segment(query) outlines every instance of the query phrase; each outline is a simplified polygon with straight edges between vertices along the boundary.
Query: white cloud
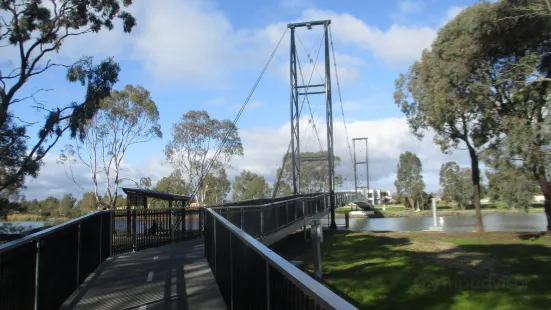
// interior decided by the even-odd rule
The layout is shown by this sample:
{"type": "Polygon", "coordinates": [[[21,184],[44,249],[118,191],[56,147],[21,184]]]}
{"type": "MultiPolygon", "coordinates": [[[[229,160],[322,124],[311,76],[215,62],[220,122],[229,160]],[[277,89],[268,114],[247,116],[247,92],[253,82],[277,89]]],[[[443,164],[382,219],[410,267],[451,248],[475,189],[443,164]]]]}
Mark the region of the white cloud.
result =
{"type": "Polygon", "coordinates": [[[422,12],[423,8],[423,4],[419,1],[409,0],[402,0],[398,2],[397,11],[392,14],[392,19],[396,22],[407,22],[411,15],[415,15],[422,12]]]}
{"type": "Polygon", "coordinates": [[[446,11],[445,15],[442,19],[441,22],[441,26],[445,25],[447,23],[456,17],[465,7],[463,6],[452,6],[446,11]]]}
{"type": "Polygon", "coordinates": [[[205,102],[206,105],[218,106],[223,105],[229,102],[227,98],[217,97],[215,98],[210,99],[205,102]]]}
{"type": "MultiPolygon", "coordinates": [[[[405,118],[389,118],[372,121],[355,121],[347,124],[349,138],[369,137],[369,147],[370,177],[372,187],[394,190],[393,185],[397,162],[400,154],[407,151],[417,154],[422,161],[427,190],[438,190],[438,175],[441,164],[448,161],[456,161],[463,166],[469,166],[468,153],[459,151],[452,155],[444,155],[434,143],[430,133],[420,142],[410,133],[405,118]]],[[[233,159],[231,168],[227,170],[230,181],[234,180],[235,176],[245,169],[264,175],[268,182],[276,181],[276,170],[281,166],[283,156],[287,150],[290,139],[290,126],[288,122],[277,128],[256,128],[239,130],[243,142],[245,155],[233,159]]],[[[57,154],[48,154],[45,158],[45,163],[38,178],[27,182],[27,188],[24,192],[28,199],[44,198],[49,195],[60,196],[67,191],[78,197],[85,191],[93,190],[90,174],[83,166],[77,166],[74,171],[78,181],[85,190],[78,188],[64,173],[63,166],[56,164],[57,154]]],[[[139,181],[140,176],[150,177],[154,183],[163,177],[169,175],[172,170],[171,166],[163,163],[163,159],[158,157],[150,157],[142,163],[124,163],[123,177],[139,181]]],[[[353,184],[353,164],[346,141],[342,122],[334,121],[334,136],[335,154],[341,158],[342,164],[335,171],[344,176],[348,190],[353,184]]],[[[319,145],[305,119],[301,121],[301,148],[302,152],[319,151],[319,145]]],[[[326,149],[326,132],[323,119],[317,125],[323,148],[326,149]]],[[[357,144],[357,156],[362,159],[365,155],[364,149],[357,144]]],[[[133,182],[125,182],[125,186],[135,186],[133,182]]],[[[104,185],[99,186],[103,192],[104,185]]]]}
{"type": "Polygon", "coordinates": [[[421,12],[423,7],[422,3],[418,1],[408,0],[403,0],[398,2],[398,12],[404,14],[415,14],[421,12]]]}
{"type": "MultiPolygon", "coordinates": [[[[432,141],[432,134],[428,134],[421,142],[410,133],[405,118],[388,118],[374,121],[356,121],[347,124],[349,138],[364,137],[369,137],[370,178],[373,187],[394,189],[393,185],[397,162],[400,154],[406,151],[411,151],[419,156],[423,164],[425,178],[428,190],[438,190],[438,178],[433,176],[438,175],[441,163],[456,160],[461,166],[469,165],[468,156],[464,151],[451,155],[442,154],[440,150],[432,141]]],[[[281,166],[282,158],[286,151],[290,140],[289,128],[291,124],[287,123],[276,129],[258,128],[247,130],[240,130],[240,135],[243,141],[246,156],[233,160],[233,168],[229,175],[235,175],[245,169],[264,175],[269,182],[275,181],[276,177],[275,171],[281,166]]],[[[353,165],[344,135],[344,126],[339,122],[334,122],[335,155],[340,156],[343,164],[336,170],[347,180],[353,180],[353,165]]],[[[306,142],[307,131],[311,133],[312,129],[305,130],[307,120],[302,120],[301,135],[303,140],[301,144],[302,151],[319,151],[318,142],[312,134],[306,142]]],[[[322,120],[317,126],[324,149],[326,149],[326,132],[322,120]]],[[[365,156],[358,143],[357,156],[365,156]]]]}
{"type": "Polygon", "coordinates": [[[312,9],[305,11],[303,15],[305,19],[332,19],[333,36],[334,40],[345,44],[350,44],[372,52],[376,56],[391,64],[409,62],[416,59],[420,56],[422,50],[429,47],[432,42],[436,37],[436,30],[429,27],[411,27],[395,24],[391,25],[389,29],[385,31],[371,25],[366,24],[365,22],[349,14],[345,13],[340,14],[335,12],[312,9]]]}
{"type": "Polygon", "coordinates": [[[255,68],[269,55],[268,50],[272,48],[274,37],[280,37],[284,28],[273,26],[262,29],[235,29],[223,12],[217,9],[211,1],[196,1],[161,0],[154,2],[147,2],[138,14],[139,26],[133,42],[135,46],[135,57],[144,62],[146,68],[157,77],[165,80],[182,81],[192,84],[210,86],[219,86],[229,79],[233,70],[255,68]]]}
{"type": "MultiPolygon", "coordinates": [[[[44,165],[41,169],[39,175],[36,179],[29,178],[23,191],[27,199],[42,199],[50,195],[59,197],[65,193],[72,193],[75,197],[80,198],[84,192],[93,191],[94,187],[91,177],[90,171],[83,165],[77,163],[73,168],[73,175],[78,185],[77,185],[69,178],[70,172],[69,168],[65,169],[63,165],[57,164],[58,154],[50,153],[45,156],[43,161],[44,165]]],[[[122,182],[122,187],[135,187],[135,183],[131,181],[139,182],[140,177],[151,177],[153,184],[161,178],[170,174],[172,170],[171,166],[163,162],[163,159],[158,157],[151,157],[140,163],[134,164],[123,162],[120,174],[121,178],[130,179],[122,182]]],[[[100,193],[105,193],[105,188],[104,177],[100,174],[99,189],[100,193]]]]}

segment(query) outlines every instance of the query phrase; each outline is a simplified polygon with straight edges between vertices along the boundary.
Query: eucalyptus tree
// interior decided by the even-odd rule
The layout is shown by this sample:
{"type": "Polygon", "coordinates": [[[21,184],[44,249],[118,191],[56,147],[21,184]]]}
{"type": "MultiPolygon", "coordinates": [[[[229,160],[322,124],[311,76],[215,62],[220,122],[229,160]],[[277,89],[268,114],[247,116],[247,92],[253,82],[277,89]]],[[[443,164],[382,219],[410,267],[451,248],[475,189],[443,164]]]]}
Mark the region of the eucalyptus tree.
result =
{"type": "MultiPolygon", "coordinates": [[[[159,114],[156,104],[151,98],[149,91],[141,86],[126,85],[123,90],[116,90],[109,96],[102,100],[101,109],[83,128],[85,135],[82,140],[77,140],[75,144],[67,145],[60,156],[58,162],[65,165],[68,170],[67,174],[78,186],[80,181],[75,176],[74,168],[77,163],[86,167],[91,176],[97,202],[105,208],[116,208],[117,200],[120,195],[119,190],[120,184],[125,180],[123,160],[129,151],[131,146],[144,143],[162,136],[161,128],[159,124],[159,114]],[[100,185],[105,185],[106,199],[102,199],[100,192],[100,185]]],[[[142,178],[140,187],[145,186],[150,186],[151,181],[146,178],[142,178]]]]}
{"type": "Polygon", "coordinates": [[[131,0],[113,0],[97,1],[81,0],[59,1],[15,0],[1,0],[0,5],[0,49],[3,55],[13,55],[12,60],[14,65],[3,67],[0,73],[0,192],[1,196],[23,186],[27,176],[34,177],[38,175],[43,159],[65,132],[69,131],[71,138],[83,138],[85,134],[85,125],[98,112],[100,101],[109,95],[113,86],[117,82],[120,69],[111,57],[95,65],[90,57],[85,57],[71,64],[64,64],[56,62],[54,54],[60,51],[67,40],[90,33],[96,33],[104,29],[113,30],[115,18],[122,20],[124,32],[130,32],[136,24],[134,17],[121,8],[131,5],[131,0]],[[47,107],[33,99],[41,92],[49,89],[45,86],[29,93],[24,86],[30,81],[56,67],[67,68],[67,79],[71,82],[79,82],[85,89],[83,99],[68,103],[54,102],[52,107],[47,107]],[[31,122],[18,108],[26,103],[45,113],[45,122],[31,122]],[[30,140],[29,130],[35,125],[39,127],[37,140],[30,140]]]}

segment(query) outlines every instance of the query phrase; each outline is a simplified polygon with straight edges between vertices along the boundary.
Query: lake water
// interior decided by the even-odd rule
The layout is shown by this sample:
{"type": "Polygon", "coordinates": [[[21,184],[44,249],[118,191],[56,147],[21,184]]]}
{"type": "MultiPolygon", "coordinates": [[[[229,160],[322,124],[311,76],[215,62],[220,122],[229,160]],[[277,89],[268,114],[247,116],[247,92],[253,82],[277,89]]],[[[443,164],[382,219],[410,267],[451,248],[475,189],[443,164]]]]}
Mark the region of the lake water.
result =
{"type": "MultiPolygon", "coordinates": [[[[501,231],[528,232],[545,231],[547,223],[545,214],[541,213],[533,214],[528,213],[524,214],[491,214],[483,215],[484,226],[486,231],[501,231]]],[[[433,217],[406,217],[402,218],[350,218],[350,230],[377,231],[417,231],[428,230],[433,224],[433,217]]],[[[445,216],[443,217],[438,217],[439,226],[445,231],[474,231],[476,224],[475,216],[445,216]]],[[[338,226],[344,226],[346,220],[340,217],[335,219],[338,226]]],[[[327,225],[327,219],[324,219],[322,224],[327,225]]]]}
{"type": "MultiPolygon", "coordinates": [[[[491,214],[483,215],[484,226],[486,231],[508,231],[529,232],[544,231],[547,224],[545,214],[541,213],[527,213],[525,214],[491,214]]],[[[433,221],[432,217],[406,217],[402,218],[350,218],[350,229],[354,230],[375,231],[419,231],[426,230],[433,225],[433,221]]],[[[438,218],[439,226],[442,226],[444,231],[474,231],[476,222],[474,216],[445,216],[438,218]]],[[[42,222],[0,222],[0,233],[7,234],[21,233],[36,228],[42,227],[46,224],[42,222]]],[[[189,215],[186,219],[186,227],[189,229],[198,229],[198,219],[189,215]]],[[[116,229],[125,229],[126,221],[117,221],[116,229]]],[[[337,225],[342,227],[345,223],[345,219],[339,216],[336,220],[337,225]]],[[[323,219],[322,223],[327,226],[328,220],[323,219]]]]}
{"type": "Polygon", "coordinates": [[[45,222],[37,221],[6,221],[4,222],[0,222],[0,233],[3,234],[17,234],[22,233],[29,230],[42,227],[45,225],[45,222]]]}

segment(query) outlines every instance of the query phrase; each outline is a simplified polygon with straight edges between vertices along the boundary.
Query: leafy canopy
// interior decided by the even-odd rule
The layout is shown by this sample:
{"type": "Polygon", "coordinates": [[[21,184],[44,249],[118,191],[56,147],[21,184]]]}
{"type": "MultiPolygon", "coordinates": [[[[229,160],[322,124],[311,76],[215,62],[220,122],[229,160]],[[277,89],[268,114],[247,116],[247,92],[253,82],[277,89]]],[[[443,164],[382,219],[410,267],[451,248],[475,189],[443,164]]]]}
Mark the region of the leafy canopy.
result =
{"type": "Polygon", "coordinates": [[[0,25],[0,48],[6,55],[9,50],[17,51],[14,68],[0,71],[0,195],[4,196],[23,186],[26,176],[37,177],[43,158],[68,129],[72,137],[84,138],[84,126],[96,113],[102,99],[108,96],[113,86],[117,81],[120,68],[112,59],[106,59],[96,66],[88,56],[70,65],[56,63],[52,54],[60,51],[65,41],[75,36],[99,32],[102,28],[113,29],[115,19],[121,19],[124,32],[130,32],[136,24],[135,18],[121,8],[131,5],[131,0],[105,0],[101,1],[79,0],[53,1],[27,0],[0,0],[0,14],[2,18],[0,25]],[[25,120],[26,116],[18,114],[14,107],[27,102],[41,92],[48,89],[41,88],[32,93],[20,94],[30,79],[47,71],[53,67],[68,67],[67,78],[70,82],[79,82],[85,89],[84,99],[79,102],[65,103],[55,102],[52,109],[38,102],[34,107],[45,114],[45,121],[38,129],[38,140],[29,146],[29,127],[38,123],[25,120]]]}
{"type": "Polygon", "coordinates": [[[236,201],[243,200],[255,199],[268,198],[270,195],[270,189],[264,177],[262,176],[247,170],[243,170],[240,175],[235,177],[235,180],[232,186],[233,189],[232,200],[236,201]]]}

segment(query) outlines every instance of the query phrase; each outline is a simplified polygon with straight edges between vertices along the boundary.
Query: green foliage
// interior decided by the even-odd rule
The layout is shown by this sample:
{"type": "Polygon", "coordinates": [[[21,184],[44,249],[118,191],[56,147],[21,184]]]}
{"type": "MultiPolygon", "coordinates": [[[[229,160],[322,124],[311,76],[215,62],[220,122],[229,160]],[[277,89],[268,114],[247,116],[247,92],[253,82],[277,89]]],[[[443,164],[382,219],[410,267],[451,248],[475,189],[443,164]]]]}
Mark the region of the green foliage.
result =
{"type": "Polygon", "coordinates": [[[222,203],[230,191],[231,187],[231,183],[228,179],[225,169],[220,169],[212,173],[207,174],[203,183],[204,193],[205,193],[204,200],[204,204],[210,205],[213,204],[218,204],[222,203]]]}
{"type": "Polygon", "coordinates": [[[77,200],[72,194],[68,193],[65,193],[59,203],[59,213],[60,217],[67,217],[70,213],[71,210],[76,206],[77,200]]]}
{"type": "Polygon", "coordinates": [[[486,176],[489,182],[488,195],[492,200],[504,202],[509,208],[520,208],[527,209],[530,205],[533,199],[533,197],[539,190],[537,181],[533,177],[531,174],[524,169],[515,166],[503,167],[498,171],[486,171],[486,176]]]}
{"type": "Polygon", "coordinates": [[[95,192],[87,192],[83,194],[82,198],[78,201],[76,205],[76,209],[82,213],[86,213],[95,211],[99,208],[99,204],[95,196],[95,192]]]}
{"type": "Polygon", "coordinates": [[[397,166],[397,178],[394,184],[397,190],[398,197],[403,197],[407,207],[410,208],[414,208],[416,200],[419,207],[419,197],[423,195],[424,185],[422,174],[422,164],[419,158],[414,154],[410,152],[405,152],[400,155],[399,162],[397,166]]]}
{"type": "Polygon", "coordinates": [[[0,194],[22,187],[27,176],[36,177],[42,164],[42,159],[57,142],[64,132],[69,130],[72,137],[84,138],[84,125],[95,115],[102,99],[109,95],[112,87],[118,80],[119,66],[111,59],[106,59],[98,65],[94,65],[91,58],[85,57],[68,67],[67,79],[71,82],[80,82],[85,89],[84,100],[48,110],[40,103],[36,108],[46,113],[44,125],[38,127],[38,138],[33,145],[28,145],[28,130],[32,124],[21,119],[14,108],[45,89],[40,89],[30,94],[20,95],[21,91],[31,78],[42,73],[55,66],[66,66],[54,62],[55,57],[51,54],[60,51],[66,39],[92,32],[97,32],[104,28],[112,30],[114,19],[122,19],[124,32],[130,32],[137,22],[130,13],[121,10],[121,6],[128,6],[132,2],[128,0],[120,1],[116,0],[96,1],[77,0],[67,1],[52,1],[53,5],[46,1],[24,0],[0,1],[0,12],[4,22],[0,27],[0,44],[3,48],[18,49],[18,66],[10,72],[1,72],[0,81],[0,194]]]}
{"type": "MultiPolygon", "coordinates": [[[[275,196],[276,197],[282,197],[289,196],[293,194],[293,191],[290,185],[287,183],[283,181],[278,181],[280,182],[275,181],[273,186],[274,190],[277,186],[277,192],[275,196]]],[[[273,189],[270,193],[269,199],[270,198],[271,198],[273,194],[273,189]]]]}
{"type": "Polygon", "coordinates": [[[266,198],[270,197],[270,190],[268,185],[264,177],[262,176],[247,170],[243,170],[240,175],[235,177],[235,180],[232,186],[233,188],[232,200],[236,201],[243,200],[266,198]]]}
{"type": "MultiPolygon", "coordinates": [[[[326,192],[328,189],[328,176],[329,170],[327,161],[302,161],[300,165],[300,192],[305,193],[326,192]]],[[[293,180],[293,174],[291,157],[289,156],[285,164],[282,176],[282,179],[288,184],[292,184],[293,180]]],[[[328,153],[324,150],[319,152],[304,152],[299,155],[302,157],[327,157],[328,153]]],[[[342,175],[335,174],[335,189],[343,183],[342,175]]],[[[334,164],[335,168],[341,165],[342,162],[339,156],[334,156],[334,164]]],[[[279,168],[277,173],[279,176],[279,168]]]]}
{"type": "Polygon", "coordinates": [[[178,123],[173,124],[172,131],[172,140],[165,146],[165,155],[175,170],[181,173],[185,181],[197,190],[196,197],[200,204],[205,204],[209,190],[213,194],[213,188],[216,193],[211,200],[220,201],[221,196],[230,185],[223,182],[214,186],[203,180],[212,172],[212,179],[226,180],[225,169],[230,163],[232,156],[243,156],[243,147],[236,126],[229,120],[221,120],[212,119],[206,111],[195,111],[191,110],[184,114],[178,123]],[[213,163],[211,163],[217,149],[223,142],[223,147],[213,163]]]}
{"type": "MultiPolygon", "coordinates": [[[[492,10],[482,32],[476,34],[476,42],[481,46],[479,57],[485,59],[493,68],[493,77],[487,88],[491,89],[498,95],[504,99],[495,102],[500,120],[499,134],[494,139],[485,155],[485,160],[488,165],[505,175],[510,173],[509,169],[522,169],[520,183],[515,185],[522,197],[514,197],[504,194],[511,203],[519,203],[525,207],[529,181],[524,179],[528,172],[537,181],[545,200],[546,217],[551,221],[551,152],[549,148],[551,141],[551,103],[549,99],[551,88],[551,15],[548,1],[502,1],[492,5],[492,10]]],[[[551,236],[551,222],[548,221],[547,232],[551,236]]]]}
{"type": "Polygon", "coordinates": [[[150,189],[152,185],[151,178],[149,177],[141,177],[138,186],[138,188],[143,189],[150,189]]]}
{"type": "MultiPolygon", "coordinates": [[[[126,85],[123,90],[115,90],[101,102],[101,110],[84,127],[85,139],[76,141],[76,145],[66,145],[57,162],[69,167],[70,173],[69,177],[76,183],[72,167],[77,161],[89,169],[92,181],[95,187],[95,193],[102,206],[106,208],[114,208],[117,204],[119,193],[119,185],[124,179],[121,173],[121,165],[130,146],[147,142],[155,138],[163,138],[159,123],[159,113],[155,103],[151,98],[149,91],[141,86],[126,85]],[[106,199],[100,199],[98,190],[100,178],[106,181],[106,199]],[[98,177],[103,174],[103,178],[98,177]]],[[[137,187],[148,189],[151,185],[151,180],[143,177],[137,187]]]]}
{"type": "Polygon", "coordinates": [[[440,176],[440,184],[443,190],[443,198],[450,202],[457,202],[460,207],[464,209],[468,202],[474,200],[474,195],[471,177],[471,169],[467,168],[461,169],[456,162],[448,162],[441,165],[440,176]]]}
{"type": "Polygon", "coordinates": [[[176,170],[169,175],[169,176],[161,178],[157,183],[153,189],[154,191],[165,192],[173,194],[184,195],[189,195],[190,188],[182,178],[180,174],[176,170]]]}

